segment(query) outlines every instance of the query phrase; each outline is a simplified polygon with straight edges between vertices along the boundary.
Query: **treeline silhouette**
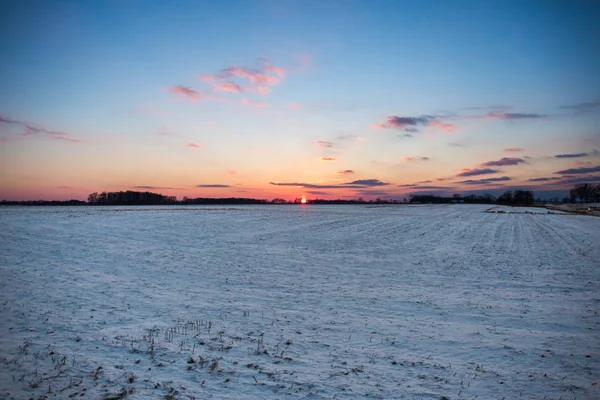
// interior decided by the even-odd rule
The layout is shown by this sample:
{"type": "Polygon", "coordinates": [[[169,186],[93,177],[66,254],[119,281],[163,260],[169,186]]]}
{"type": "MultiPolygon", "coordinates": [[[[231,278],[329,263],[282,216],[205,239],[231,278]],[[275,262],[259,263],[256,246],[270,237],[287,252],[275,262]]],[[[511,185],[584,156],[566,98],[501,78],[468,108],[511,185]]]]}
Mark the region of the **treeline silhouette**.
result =
{"type": "Polygon", "coordinates": [[[600,202],[600,184],[595,185],[586,183],[584,184],[577,185],[570,190],[570,201],[575,204],[578,201],[582,203],[600,202]]]}
{"type": "MultiPolygon", "coordinates": [[[[31,201],[11,201],[3,200],[0,205],[47,206],[79,206],[90,205],[94,206],[109,205],[230,205],[291,204],[300,204],[303,199],[297,198],[292,202],[278,197],[270,201],[262,199],[246,198],[194,198],[184,197],[180,201],[175,197],[151,192],[125,191],[117,192],[93,192],[88,197],[87,202],[78,200],[58,201],[47,201],[43,200],[31,201]]],[[[467,195],[455,194],[450,197],[428,194],[415,194],[401,200],[388,200],[379,198],[371,200],[358,199],[307,199],[307,204],[447,204],[456,203],[479,204],[530,205],[544,202],[540,199],[535,200],[533,191],[527,190],[505,191],[497,198],[490,194],[477,195],[473,194],[467,195]]],[[[570,190],[570,197],[562,199],[562,203],[591,202],[600,202],[600,185],[586,184],[580,184],[570,190]]],[[[555,203],[560,202],[556,198],[555,203]]]]}

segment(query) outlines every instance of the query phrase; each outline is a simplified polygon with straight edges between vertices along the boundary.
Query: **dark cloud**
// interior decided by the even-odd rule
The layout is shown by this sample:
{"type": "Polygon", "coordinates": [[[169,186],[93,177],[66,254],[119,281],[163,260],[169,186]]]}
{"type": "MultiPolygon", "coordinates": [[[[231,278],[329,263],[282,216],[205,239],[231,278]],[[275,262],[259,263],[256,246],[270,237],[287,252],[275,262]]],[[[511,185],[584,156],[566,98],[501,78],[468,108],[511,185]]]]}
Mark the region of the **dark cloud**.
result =
{"type": "Polygon", "coordinates": [[[502,159],[494,161],[491,161],[480,164],[482,166],[490,167],[495,166],[502,166],[517,165],[521,163],[525,163],[526,161],[520,158],[511,158],[503,157],[502,159]]]}
{"type": "Polygon", "coordinates": [[[591,173],[600,172],[600,165],[597,166],[588,168],[575,168],[558,171],[554,172],[554,174],[565,175],[574,175],[587,174],[591,173]]]}
{"type": "Polygon", "coordinates": [[[552,181],[560,179],[561,178],[555,177],[545,177],[541,178],[534,178],[528,179],[528,181],[533,182],[541,182],[552,181]]]}
{"type": "Polygon", "coordinates": [[[511,109],[514,107],[503,105],[497,105],[493,106],[484,106],[466,107],[461,110],[470,111],[506,111],[511,109]]]}
{"type": "Polygon", "coordinates": [[[429,180],[424,180],[426,181],[421,181],[415,183],[420,184],[430,183],[433,181],[429,180]]]}
{"type": "Polygon", "coordinates": [[[424,126],[428,124],[436,118],[434,116],[426,115],[415,117],[409,117],[393,116],[387,116],[387,121],[383,123],[375,124],[376,127],[387,129],[399,129],[404,130],[408,128],[410,132],[414,132],[418,131],[418,126],[424,126]]]}
{"type": "Polygon", "coordinates": [[[220,184],[199,184],[194,187],[203,188],[228,188],[232,187],[230,185],[220,184]]]}
{"type": "Polygon", "coordinates": [[[137,189],[154,190],[181,190],[181,188],[173,187],[163,187],[151,186],[142,185],[138,186],[132,186],[133,189],[137,189]]]}
{"type": "Polygon", "coordinates": [[[420,128],[429,126],[434,127],[446,132],[453,132],[457,130],[457,126],[441,121],[446,117],[429,115],[413,116],[398,116],[392,115],[387,117],[386,121],[382,123],[376,123],[372,125],[375,127],[385,129],[395,129],[413,133],[418,132],[420,128]]]}
{"type": "Polygon", "coordinates": [[[398,187],[418,187],[418,185],[416,184],[401,184],[403,185],[398,185],[398,187]]]}
{"type": "Polygon", "coordinates": [[[490,178],[486,179],[472,180],[468,180],[456,182],[455,183],[474,185],[479,184],[487,185],[488,184],[493,184],[497,182],[509,181],[512,179],[511,178],[507,176],[503,176],[503,177],[490,178]]]}
{"type": "Polygon", "coordinates": [[[584,176],[580,177],[568,177],[562,179],[558,184],[563,185],[575,185],[587,183],[591,183],[600,182],[600,176],[584,176]]]}
{"type": "Polygon", "coordinates": [[[575,104],[562,106],[560,107],[561,109],[573,111],[577,113],[589,112],[594,110],[600,108],[600,100],[589,102],[584,102],[575,104]]]}
{"type": "Polygon", "coordinates": [[[325,147],[330,148],[334,146],[334,144],[333,142],[325,141],[317,141],[316,143],[318,147],[325,147]]]}
{"type": "Polygon", "coordinates": [[[352,170],[347,169],[349,170],[346,170],[338,171],[337,174],[353,174],[356,172],[352,170]]]}
{"type": "Polygon", "coordinates": [[[500,172],[499,170],[489,169],[463,169],[462,172],[456,176],[465,177],[492,174],[500,172]]]}
{"type": "Polygon", "coordinates": [[[375,179],[365,179],[363,180],[357,180],[347,183],[347,185],[357,185],[374,187],[375,186],[384,186],[389,185],[389,183],[380,181],[381,180],[375,179]]]}
{"type": "Polygon", "coordinates": [[[442,190],[449,189],[454,189],[454,187],[437,186],[433,185],[427,185],[423,186],[417,186],[416,189],[427,189],[434,190],[432,189],[438,190],[438,189],[442,190]]]}
{"type": "Polygon", "coordinates": [[[546,118],[546,115],[542,114],[532,113],[497,113],[491,112],[486,115],[490,118],[505,120],[510,120],[533,119],[539,119],[546,118]]]}
{"type": "Polygon", "coordinates": [[[337,185],[328,185],[314,184],[294,182],[269,182],[270,185],[279,186],[286,186],[301,187],[309,189],[359,189],[372,187],[383,186],[389,185],[389,183],[383,182],[377,179],[367,179],[365,180],[358,180],[351,182],[343,184],[337,185]]]}
{"type": "Polygon", "coordinates": [[[589,154],[587,153],[576,153],[572,154],[558,154],[553,157],[557,158],[580,158],[589,156],[589,154]]]}

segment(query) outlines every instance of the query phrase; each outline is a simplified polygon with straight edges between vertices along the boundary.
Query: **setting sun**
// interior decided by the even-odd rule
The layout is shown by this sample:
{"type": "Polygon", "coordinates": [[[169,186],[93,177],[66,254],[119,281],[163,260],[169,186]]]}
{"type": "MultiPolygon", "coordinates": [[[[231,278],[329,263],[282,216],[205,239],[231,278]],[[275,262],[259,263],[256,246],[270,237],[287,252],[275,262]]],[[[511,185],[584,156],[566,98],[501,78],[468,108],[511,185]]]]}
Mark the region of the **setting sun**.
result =
{"type": "Polygon", "coordinates": [[[307,203],[307,199],[304,197],[302,197],[301,202],[301,204],[305,204],[307,203]]]}

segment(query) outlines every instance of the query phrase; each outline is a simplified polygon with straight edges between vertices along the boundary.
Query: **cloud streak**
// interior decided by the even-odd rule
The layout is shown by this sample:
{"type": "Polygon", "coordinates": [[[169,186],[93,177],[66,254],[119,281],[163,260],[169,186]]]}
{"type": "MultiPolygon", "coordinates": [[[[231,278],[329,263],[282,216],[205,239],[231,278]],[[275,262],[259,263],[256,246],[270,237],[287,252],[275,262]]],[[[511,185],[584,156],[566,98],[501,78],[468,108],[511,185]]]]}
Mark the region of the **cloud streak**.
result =
{"type": "Polygon", "coordinates": [[[377,187],[386,186],[390,184],[376,179],[365,179],[363,180],[357,180],[350,182],[338,185],[328,185],[316,184],[293,182],[269,182],[269,184],[275,186],[279,186],[300,187],[310,189],[365,189],[373,187],[377,187]]]}
{"type": "Polygon", "coordinates": [[[467,180],[456,182],[454,183],[473,185],[485,185],[494,184],[497,182],[511,181],[511,178],[507,176],[502,176],[504,177],[489,178],[485,179],[471,180],[467,180]]]}
{"type": "Polygon", "coordinates": [[[494,161],[490,161],[483,163],[480,164],[480,166],[488,167],[517,165],[521,163],[525,163],[526,161],[520,158],[511,158],[503,157],[502,159],[494,161]]]}
{"type": "Polygon", "coordinates": [[[573,154],[558,154],[553,157],[557,158],[580,158],[589,156],[589,154],[587,153],[577,153],[573,154]]]}
{"type": "Polygon", "coordinates": [[[182,98],[194,102],[198,102],[202,97],[201,93],[191,88],[179,85],[170,87],[168,90],[171,93],[177,94],[182,98]]]}
{"type": "Polygon", "coordinates": [[[491,112],[487,114],[487,118],[502,120],[513,120],[536,119],[542,119],[548,117],[544,114],[530,113],[497,113],[491,112]]]}
{"type": "Polygon", "coordinates": [[[600,172],[600,165],[593,167],[586,168],[588,167],[580,168],[575,168],[557,171],[553,173],[555,174],[566,175],[575,175],[588,174],[598,172],[600,172]]]}
{"type": "MultiPolygon", "coordinates": [[[[0,115],[0,124],[11,125],[23,129],[23,132],[14,136],[34,136],[39,134],[44,135],[53,139],[58,140],[74,143],[82,143],[83,141],[79,139],[74,138],[68,133],[60,131],[52,130],[41,127],[35,126],[29,122],[21,121],[13,119],[0,115]]],[[[5,138],[8,136],[2,136],[5,138]]]]}
{"type": "MultiPolygon", "coordinates": [[[[441,121],[441,116],[426,115],[416,116],[402,116],[390,115],[384,122],[372,124],[376,128],[402,130],[411,133],[419,132],[421,128],[428,127],[432,127],[442,131],[450,133],[458,130],[458,126],[441,121]]],[[[404,134],[403,137],[410,137],[410,134],[404,134]]]]}
{"type": "Polygon", "coordinates": [[[500,172],[499,170],[491,169],[469,169],[465,168],[456,176],[463,177],[477,176],[479,175],[494,174],[500,172]]]}
{"type": "Polygon", "coordinates": [[[195,187],[200,188],[228,188],[232,187],[230,185],[222,184],[197,184],[199,185],[195,185],[195,187]]]}

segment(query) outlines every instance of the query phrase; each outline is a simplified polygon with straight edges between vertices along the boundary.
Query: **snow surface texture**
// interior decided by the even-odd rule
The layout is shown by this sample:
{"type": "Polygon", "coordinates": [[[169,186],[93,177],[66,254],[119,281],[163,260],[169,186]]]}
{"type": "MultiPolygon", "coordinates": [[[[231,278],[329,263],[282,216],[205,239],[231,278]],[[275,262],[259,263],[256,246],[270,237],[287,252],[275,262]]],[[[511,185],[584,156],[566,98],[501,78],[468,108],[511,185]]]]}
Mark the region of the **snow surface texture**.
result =
{"type": "Polygon", "coordinates": [[[485,213],[489,206],[465,205],[413,206],[368,207],[358,206],[301,206],[138,208],[0,208],[0,398],[173,399],[364,399],[599,399],[600,393],[600,218],[575,215],[485,213]]]}

